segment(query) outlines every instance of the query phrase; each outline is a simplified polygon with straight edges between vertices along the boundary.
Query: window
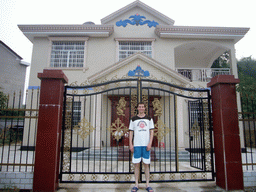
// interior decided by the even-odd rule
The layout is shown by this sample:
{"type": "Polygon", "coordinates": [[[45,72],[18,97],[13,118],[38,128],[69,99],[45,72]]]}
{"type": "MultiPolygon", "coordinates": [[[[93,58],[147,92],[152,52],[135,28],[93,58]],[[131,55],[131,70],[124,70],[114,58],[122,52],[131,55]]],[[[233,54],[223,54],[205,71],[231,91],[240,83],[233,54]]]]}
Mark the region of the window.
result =
{"type": "Polygon", "coordinates": [[[81,120],[81,102],[77,101],[78,102],[74,101],[73,106],[73,125],[78,125],[78,124],[81,120]]]}
{"type": "Polygon", "coordinates": [[[81,120],[81,103],[80,101],[76,101],[72,102],[73,101],[67,101],[66,107],[67,106],[68,106],[67,111],[68,112],[69,112],[72,118],[73,122],[73,126],[78,125],[78,124],[81,120]],[[72,105],[73,103],[73,107],[72,105]]]}
{"type": "Polygon", "coordinates": [[[149,57],[152,57],[152,42],[150,41],[120,41],[119,44],[119,60],[120,60],[124,59],[133,54],[136,53],[140,52],[143,53],[149,57]]]}
{"type": "Polygon", "coordinates": [[[58,67],[71,68],[76,67],[80,68],[84,67],[84,54],[85,42],[83,41],[53,41],[52,43],[51,62],[50,66],[53,67],[58,67]]]}

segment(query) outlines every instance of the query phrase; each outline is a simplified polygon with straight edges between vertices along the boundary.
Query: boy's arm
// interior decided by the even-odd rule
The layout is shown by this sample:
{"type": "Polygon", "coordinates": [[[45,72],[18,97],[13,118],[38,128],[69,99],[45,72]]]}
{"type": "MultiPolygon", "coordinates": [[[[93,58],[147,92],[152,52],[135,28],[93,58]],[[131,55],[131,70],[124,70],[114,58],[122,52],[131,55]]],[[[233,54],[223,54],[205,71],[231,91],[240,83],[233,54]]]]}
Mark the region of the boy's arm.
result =
{"type": "Polygon", "coordinates": [[[134,152],[133,141],[133,131],[130,130],[129,133],[129,147],[131,152],[133,153],[134,152]]]}
{"type": "Polygon", "coordinates": [[[150,151],[152,146],[153,139],[154,133],[154,129],[151,129],[150,132],[150,138],[149,142],[147,146],[147,151],[150,151]]]}

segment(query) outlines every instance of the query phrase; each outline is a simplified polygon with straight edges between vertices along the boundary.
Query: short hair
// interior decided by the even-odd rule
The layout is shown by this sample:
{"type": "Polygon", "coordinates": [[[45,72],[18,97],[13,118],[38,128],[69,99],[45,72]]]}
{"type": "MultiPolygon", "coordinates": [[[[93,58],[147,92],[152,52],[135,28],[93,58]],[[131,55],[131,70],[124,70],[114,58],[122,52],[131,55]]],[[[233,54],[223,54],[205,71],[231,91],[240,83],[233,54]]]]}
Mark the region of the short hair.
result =
{"type": "Polygon", "coordinates": [[[145,105],[143,106],[146,107],[146,106],[144,102],[138,102],[137,107],[141,104],[145,105]]]}

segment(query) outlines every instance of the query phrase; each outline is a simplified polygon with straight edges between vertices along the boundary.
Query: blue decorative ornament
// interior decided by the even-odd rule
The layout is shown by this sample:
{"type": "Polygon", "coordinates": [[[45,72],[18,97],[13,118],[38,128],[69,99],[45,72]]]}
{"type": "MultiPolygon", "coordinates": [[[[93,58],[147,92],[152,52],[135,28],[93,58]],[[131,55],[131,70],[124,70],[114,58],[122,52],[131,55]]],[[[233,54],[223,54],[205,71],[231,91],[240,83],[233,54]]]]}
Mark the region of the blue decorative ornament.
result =
{"type": "Polygon", "coordinates": [[[150,75],[149,71],[146,71],[142,70],[142,68],[138,65],[135,70],[131,71],[131,69],[128,73],[128,77],[129,76],[135,77],[133,76],[138,77],[148,77],[150,75]]]}
{"type": "Polygon", "coordinates": [[[154,27],[155,27],[160,24],[158,23],[153,20],[153,21],[148,20],[144,20],[144,21],[142,20],[147,18],[145,16],[141,16],[138,14],[136,14],[131,16],[130,15],[129,19],[117,21],[116,24],[116,26],[120,27],[121,26],[125,27],[128,25],[126,24],[137,25],[135,26],[147,24],[149,28],[154,27]],[[132,20],[129,20],[130,19],[132,20]]]}

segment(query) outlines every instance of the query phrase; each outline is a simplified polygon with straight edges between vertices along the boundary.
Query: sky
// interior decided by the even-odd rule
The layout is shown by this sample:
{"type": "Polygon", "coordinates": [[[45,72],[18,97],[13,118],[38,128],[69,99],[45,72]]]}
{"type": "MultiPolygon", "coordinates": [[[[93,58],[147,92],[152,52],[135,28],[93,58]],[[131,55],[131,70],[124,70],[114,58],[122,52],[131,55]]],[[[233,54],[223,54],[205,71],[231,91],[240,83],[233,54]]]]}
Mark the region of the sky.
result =
{"type": "MultiPolygon", "coordinates": [[[[90,20],[96,24],[101,24],[101,19],[135,1],[133,0],[74,0],[70,1],[62,0],[0,0],[0,39],[27,62],[31,64],[32,44],[23,34],[19,29],[17,25],[28,24],[82,24],[90,20]]],[[[249,32],[235,45],[236,51],[236,59],[252,56],[256,60],[256,51],[255,47],[256,43],[255,0],[196,0],[140,0],[144,3],[165,15],[175,21],[174,25],[179,26],[202,26],[225,27],[241,27],[250,28],[249,32]]]]}

